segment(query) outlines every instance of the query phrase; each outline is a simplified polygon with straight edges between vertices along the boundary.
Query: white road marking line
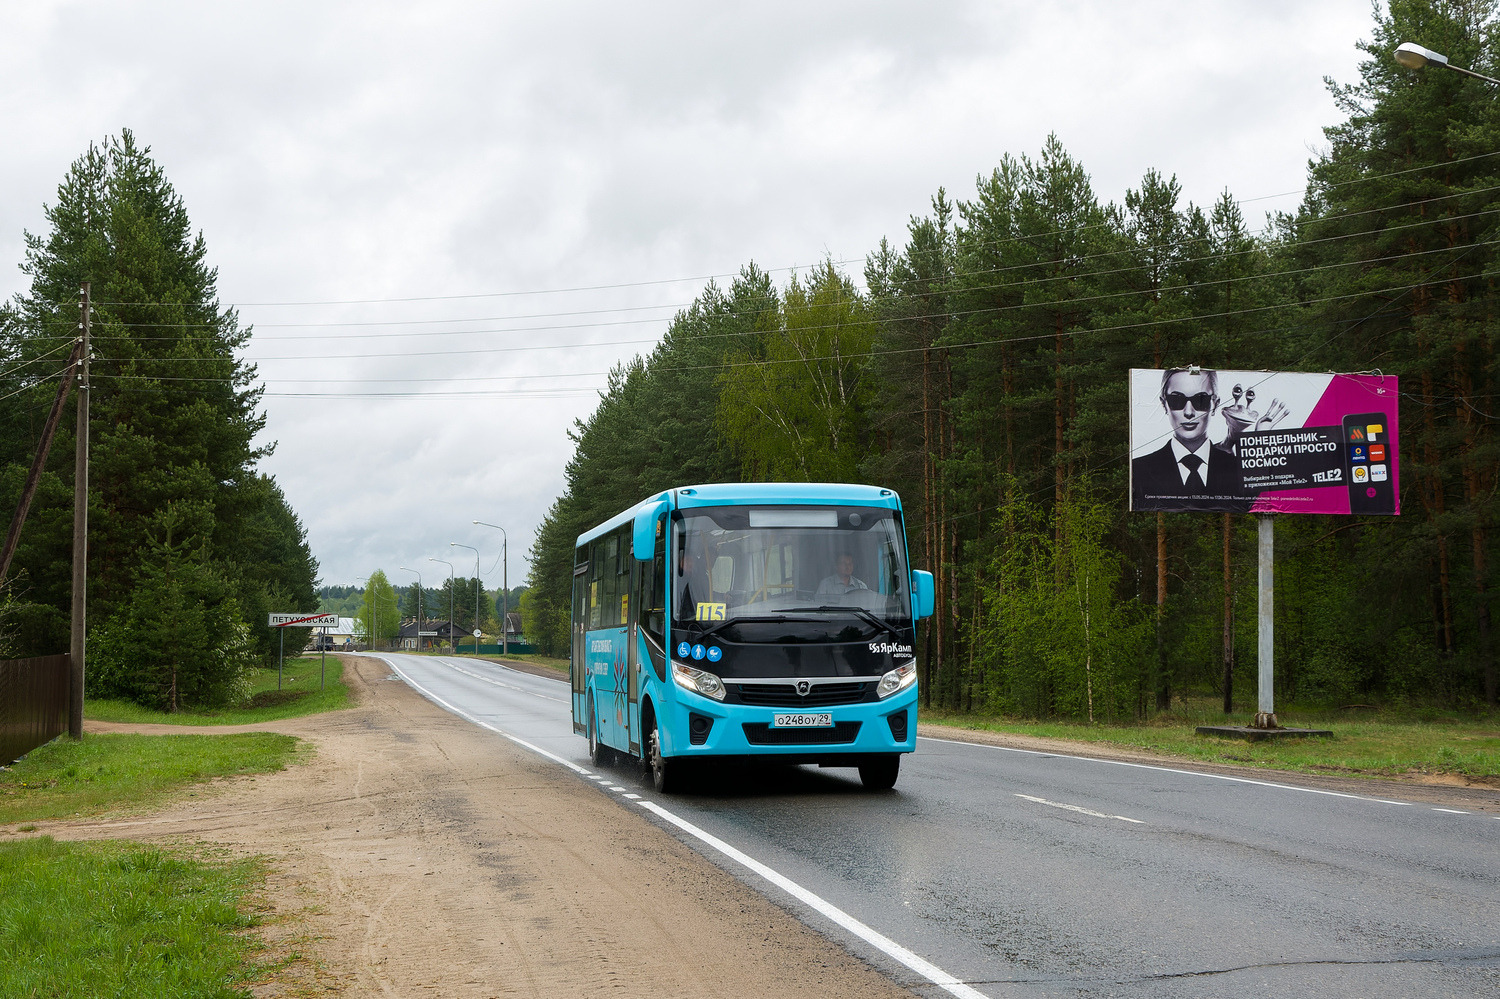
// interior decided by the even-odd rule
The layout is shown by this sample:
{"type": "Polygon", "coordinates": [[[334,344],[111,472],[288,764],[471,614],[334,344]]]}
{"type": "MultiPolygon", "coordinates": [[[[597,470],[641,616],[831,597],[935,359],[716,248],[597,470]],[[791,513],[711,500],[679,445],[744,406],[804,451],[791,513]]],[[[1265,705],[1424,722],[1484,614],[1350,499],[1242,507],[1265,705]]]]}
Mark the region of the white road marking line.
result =
{"type": "Polygon", "coordinates": [[[519,738],[469,713],[445,700],[418,684],[388,660],[384,660],[402,676],[403,680],[428,699],[449,711],[485,729],[493,732],[544,757],[562,765],[580,775],[591,776],[590,771],[566,759],[519,738]]]}
{"type": "MultiPolygon", "coordinates": [[[[829,919],[951,994],[964,999],[989,999],[986,995],[961,981],[777,872],[652,801],[640,799],[639,795],[625,794],[629,798],[775,885],[829,919]]],[[[582,776],[594,776],[584,768],[477,718],[427,690],[390,663],[406,682],[428,699],[461,717],[563,766],[582,776]]]]}
{"type": "Polygon", "coordinates": [[[623,787],[611,785],[609,788],[611,791],[624,793],[627,789],[623,787]]]}
{"type": "Polygon", "coordinates": [[[984,994],[887,937],[783,875],[665,808],[651,801],[640,801],[641,806],[775,885],[835,923],[946,991],[963,999],[988,999],[984,994]]]}
{"type": "Polygon", "coordinates": [[[1029,755],[1051,757],[1185,775],[1342,798],[1395,805],[1410,806],[1414,803],[1290,785],[1254,779],[1153,765],[1051,752],[1032,750],[924,736],[917,737],[927,741],[1029,755]]]}
{"type": "Polygon", "coordinates": [[[528,694],[535,697],[559,703],[567,703],[566,699],[543,694],[518,685],[508,683],[485,676],[454,664],[441,657],[434,660],[447,668],[483,682],[528,694]]]}
{"type": "Polygon", "coordinates": [[[1433,807],[1432,811],[1463,815],[1471,814],[1470,812],[1461,810],[1437,807],[1433,807]]]}
{"type": "Polygon", "coordinates": [[[1016,796],[1030,801],[1095,817],[1120,820],[1136,824],[1145,824],[1143,820],[1098,812],[1080,806],[1055,802],[1041,798],[1016,792],[1016,796]]]}

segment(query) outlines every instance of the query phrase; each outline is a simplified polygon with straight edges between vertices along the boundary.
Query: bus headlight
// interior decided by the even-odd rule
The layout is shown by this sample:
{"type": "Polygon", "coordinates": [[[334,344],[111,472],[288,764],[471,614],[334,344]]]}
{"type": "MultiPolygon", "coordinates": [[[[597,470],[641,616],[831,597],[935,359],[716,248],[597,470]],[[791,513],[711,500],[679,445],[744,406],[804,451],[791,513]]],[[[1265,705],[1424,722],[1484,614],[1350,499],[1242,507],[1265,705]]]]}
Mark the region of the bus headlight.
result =
{"type": "Polygon", "coordinates": [[[726,690],[722,681],[717,675],[674,662],[672,666],[673,675],[680,686],[716,700],[723,701],[726,695],[726,690]]]}
{"type": "Polygon", "coordinates": [[[878,697],[883,699],[901,691],[912,685],[917,680],[916,663],[912,662],[898,667],[883,675],[878,685],[877,690],[878,697]]]}

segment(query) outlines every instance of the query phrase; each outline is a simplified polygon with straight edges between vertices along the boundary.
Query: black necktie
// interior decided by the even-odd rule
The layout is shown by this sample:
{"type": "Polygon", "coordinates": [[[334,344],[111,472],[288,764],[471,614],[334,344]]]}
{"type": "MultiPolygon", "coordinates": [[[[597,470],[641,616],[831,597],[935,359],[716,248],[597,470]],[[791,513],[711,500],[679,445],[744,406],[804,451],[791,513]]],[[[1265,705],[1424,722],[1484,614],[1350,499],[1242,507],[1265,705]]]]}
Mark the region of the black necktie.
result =
{"type": "Polygon", "coordinates": [[[1187,454],[1181,460],[1181,464],[1188,469],[1189,474],[1185,484],[1202,488],[1206,485],[1199,468],[1205,464],[1205,460],[1194,454],[1187,454]]]}

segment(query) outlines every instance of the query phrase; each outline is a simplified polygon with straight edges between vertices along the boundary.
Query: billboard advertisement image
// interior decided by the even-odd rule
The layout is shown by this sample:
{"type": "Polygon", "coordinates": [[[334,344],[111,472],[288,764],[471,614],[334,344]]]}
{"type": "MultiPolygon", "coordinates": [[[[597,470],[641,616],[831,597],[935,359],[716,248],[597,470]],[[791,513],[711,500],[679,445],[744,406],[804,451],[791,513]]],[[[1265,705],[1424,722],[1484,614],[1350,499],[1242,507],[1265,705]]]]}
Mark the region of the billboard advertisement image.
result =
{"type": "Polygon", "coordinates": [[[1130,370],[1130,507],[1131,511],[1341,514],[1399,514],[1398,385],[1396,376],[1251,371],[1196,368],[1130,370]]]}

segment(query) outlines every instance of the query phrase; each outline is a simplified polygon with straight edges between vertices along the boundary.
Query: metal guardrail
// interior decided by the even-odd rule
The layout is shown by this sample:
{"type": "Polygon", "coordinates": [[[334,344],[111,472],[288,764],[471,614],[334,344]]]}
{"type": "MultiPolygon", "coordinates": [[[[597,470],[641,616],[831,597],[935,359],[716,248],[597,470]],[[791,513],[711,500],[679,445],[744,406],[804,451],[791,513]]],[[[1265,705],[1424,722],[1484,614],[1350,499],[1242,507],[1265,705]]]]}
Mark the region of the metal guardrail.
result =
{"type": "Polygon", "coordinates": [[[70,655],[62,654],[15,660],[0,660],[0,764],[7,764],[67,731],[69,699],[70,655]]]}

